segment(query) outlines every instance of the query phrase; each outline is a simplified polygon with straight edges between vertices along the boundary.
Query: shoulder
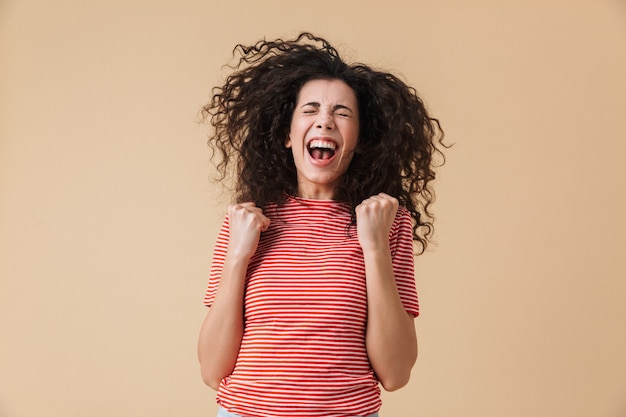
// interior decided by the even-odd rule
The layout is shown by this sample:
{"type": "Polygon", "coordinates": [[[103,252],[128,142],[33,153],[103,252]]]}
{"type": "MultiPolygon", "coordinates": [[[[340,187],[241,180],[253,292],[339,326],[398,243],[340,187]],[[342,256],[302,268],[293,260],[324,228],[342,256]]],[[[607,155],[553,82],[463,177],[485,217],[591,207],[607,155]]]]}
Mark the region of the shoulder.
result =
{"type": "Polygon", "coordinates": [[[407,208],[401,205],[400,205],[397,210],[394,222],[397,223],[407,223],[412,224],[412,220],[411,213],[407,208]]]}

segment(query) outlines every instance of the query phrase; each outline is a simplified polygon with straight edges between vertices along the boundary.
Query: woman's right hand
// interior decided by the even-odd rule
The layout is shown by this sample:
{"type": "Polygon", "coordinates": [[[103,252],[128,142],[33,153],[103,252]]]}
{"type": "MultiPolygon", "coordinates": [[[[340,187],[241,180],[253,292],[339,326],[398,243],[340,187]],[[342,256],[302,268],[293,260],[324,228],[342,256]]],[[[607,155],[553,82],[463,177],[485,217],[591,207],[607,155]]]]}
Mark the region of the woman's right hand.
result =
{"type": "Polygon", "coordinates": [[[202,379],[208,385],[217,391],[222,380],[233,372],[239,352],[244,331],[244,305],[245,281],[249,260],[256,251],[261,233],[269,227],[270,221],[252,201],[229,206],[227,211],[229,232],[228,247],[222,268],[220,280],[216,295],[202,325],[198,342],[198,357],[200,362],[202,379]]]}
{"type": "Polygon", "coordinates": [[[270,219],[264,215],[261,208],[257,207],[254,202],[245,202],[228,206],[229,232],[228,255],[248,259],[254,254],[257,248],[261,232],[267,230],[270,223],[270,219]]]}

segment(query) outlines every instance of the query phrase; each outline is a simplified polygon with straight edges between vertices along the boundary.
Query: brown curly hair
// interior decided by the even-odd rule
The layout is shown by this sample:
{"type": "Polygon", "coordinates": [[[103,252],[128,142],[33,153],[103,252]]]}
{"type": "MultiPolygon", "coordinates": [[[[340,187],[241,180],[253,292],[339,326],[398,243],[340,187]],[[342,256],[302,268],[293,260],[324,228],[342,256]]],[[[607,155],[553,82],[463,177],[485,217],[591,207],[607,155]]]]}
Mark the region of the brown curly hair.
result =
{"type": "Polygon", "coordinates": [[[201,110],[202,121],[209,121],[213,129],[208,142],[221,182],[233,174],[235,182],[235,198],[237,202],[252,201],[262,208],[271,203],[281,204],[288,195],[297,195],[298,186],[295,166],[291,150],[284,146],[298,94],[305,82],[317,79],[338,79],[350,86],[356,94],[360,119],[360,134],[356,151],[349,167],[337,187],[334,199],[348,204],[352,209],[354,225],[356,206],[368,197],[383,192],[395,197],[409,210],[414,221],[413,236],[423,253],[433,231],[433,216],[429,208],[435,197],[430,183],[435,177],[434,168],[445,161],[442,151],[443,132],[438,120],[431,117],[414,89],[392,74],[376,70],[361,63],[347,64],[341,58],[337,50],[324,39],[304,31],[293,40],[262,40],[251,46],[237,45],[232,54],[240,57],[230,68],[235,71],[228,76],[223,86],[214,88],[212,98],[201,110]]]}

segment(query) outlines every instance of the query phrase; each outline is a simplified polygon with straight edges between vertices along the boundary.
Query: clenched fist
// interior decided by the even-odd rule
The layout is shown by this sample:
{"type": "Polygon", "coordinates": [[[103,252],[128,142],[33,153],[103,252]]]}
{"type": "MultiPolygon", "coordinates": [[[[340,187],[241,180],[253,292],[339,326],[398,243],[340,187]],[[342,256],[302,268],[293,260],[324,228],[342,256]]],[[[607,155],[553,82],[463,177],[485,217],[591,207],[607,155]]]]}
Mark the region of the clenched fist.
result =
{"type": "Polygon", "coordinates": [[[356,207],[357,231],[359,244],[364,251],[378,249],[384,249],[389,247],[389,236],[390,230],[395,218],[399,203],[397,199],[384,193],[380,193],[365,200],[356,207]]]}
{"type": "Polygon", "coordinates": [[[265,231],[269,227],[270,219],[265,216],[260,208],[256,206],[254,202],[245,202],[243,203],[230,205],[228,208],[229,228],[229,236],[228,251],[229,255],[234,256],[249,258],[253,255],[257,248],[261,232],[265,231]]]}

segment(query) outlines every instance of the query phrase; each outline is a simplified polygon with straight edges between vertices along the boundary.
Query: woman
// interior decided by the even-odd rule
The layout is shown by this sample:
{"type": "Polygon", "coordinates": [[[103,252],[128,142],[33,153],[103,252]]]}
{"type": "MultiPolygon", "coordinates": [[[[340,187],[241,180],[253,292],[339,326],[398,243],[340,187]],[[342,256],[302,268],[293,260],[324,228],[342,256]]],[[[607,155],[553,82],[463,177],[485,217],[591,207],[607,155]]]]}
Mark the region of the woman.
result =
{"type": "Polygon", "coordinates": [[[415,91],[393,75],[359,64],[347,65],[327,41],[304,32],[294,40],[261,41],[252,46],[236,46],[240,59],[222,87],[218,88],[202,112],[215,129],[209,141],[223,180],[236,168],[236,204],[230,205],[217,239],[205,302],[209,309],[200,331],[198,351],[203,381],[216,391],[221,415],[250,417],[273,416],[376,416],[381,404],[379,384],[391,391],[406,385],[418,351],[413,319],[420,313],[413,275],[414,242],[422,253],[432,232],[431,202],[434,158],[439,152],[442,134],[437,120],[430,117],[415,91]]]}

